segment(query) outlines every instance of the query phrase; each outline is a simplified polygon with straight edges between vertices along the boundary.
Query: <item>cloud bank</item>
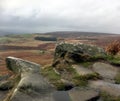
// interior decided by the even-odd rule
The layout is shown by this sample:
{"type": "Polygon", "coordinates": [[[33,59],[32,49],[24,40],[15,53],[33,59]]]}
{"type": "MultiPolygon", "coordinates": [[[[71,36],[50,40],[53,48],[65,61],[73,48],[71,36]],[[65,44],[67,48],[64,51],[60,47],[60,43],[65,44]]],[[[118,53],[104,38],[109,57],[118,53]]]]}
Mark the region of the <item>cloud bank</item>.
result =
{"type": "Polygon", "coordinates": [[[0,30],[12,31],[19,32],[42,32],[67,30],[82,31],[102,32],[115,33],[120,33],[120,0],[0,0],[0,30]]]}

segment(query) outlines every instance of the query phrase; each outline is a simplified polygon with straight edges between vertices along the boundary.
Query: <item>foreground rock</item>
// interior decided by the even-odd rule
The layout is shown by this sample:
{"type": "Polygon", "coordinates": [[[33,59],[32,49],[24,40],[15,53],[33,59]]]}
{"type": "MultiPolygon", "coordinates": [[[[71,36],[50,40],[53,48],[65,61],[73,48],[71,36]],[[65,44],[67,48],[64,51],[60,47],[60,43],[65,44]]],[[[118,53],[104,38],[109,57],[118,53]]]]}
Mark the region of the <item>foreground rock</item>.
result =
{"type": "Polygon", "coordinates": [[[99,92],[96,91],[89,88],[74,88],[68,91],[57,91],[50,85],[48,81],[43,78],[40,74],[40,65],[37,64],[32,62],[27,61],[17,58],[12,57],[8,57],[6,60],[8,69],[12,70],[16,75],[17,79],[15,79],[16,81],[13,88],[10,90],[8,94],[4,93],[5,92],[0,92],[0,96],[2,100],[0,101],[84,101],[88,100],[90,101],[95,100],[99,98],[99,92]],[[6,99],[3,95],[7,94],[6,99]]]}
{"type": "Polygon", "coordinates": [[[116,76],[119,71],[118,68],[115,67],[109,64],[98,62],[94,64],[93,65],[93,70],[99,74],[105,79],[108,79],[113,80],[116,76]]]}
{"type": "Polygon", "coordinates": [[[3,101],[5,99],[8,92],[9,91],[0,91],[0,101],[3,101]]]}
{"type": "Polygon", "coordinates": [[[99,100],[99,92],[89,88],[81,88],[75,87],[77,88],[74,88],[71,90],[69,92],[70,97],[72,101],[97,101],[98,98],[99,100]]]}
{"type": "Polygon", "coordinates": [[[96,81],[90,81],[90,87],[97,89],[99,89],[99,90],[107,93],[111,95],[112,96],[120,97],[120,85],[116,84],[114,84],[100,80],[96,81]]]}
{"type": "Polygon", "coordinates": [[[12,57],[8,57],[6,60],[8,69],[12,70],[14,72],[18,75],[20,76],[18,81],[16,81],[16,85],[15,86],[11,91],[10,93],[5,100],[6,101],[34,101],[32,100],[37,101],[54,101],[52,97],[52,93],[54,90],[52,86],[40,75],[40,65],[38,65],[38,64],[27,61],[17,58],[12,57]]]}

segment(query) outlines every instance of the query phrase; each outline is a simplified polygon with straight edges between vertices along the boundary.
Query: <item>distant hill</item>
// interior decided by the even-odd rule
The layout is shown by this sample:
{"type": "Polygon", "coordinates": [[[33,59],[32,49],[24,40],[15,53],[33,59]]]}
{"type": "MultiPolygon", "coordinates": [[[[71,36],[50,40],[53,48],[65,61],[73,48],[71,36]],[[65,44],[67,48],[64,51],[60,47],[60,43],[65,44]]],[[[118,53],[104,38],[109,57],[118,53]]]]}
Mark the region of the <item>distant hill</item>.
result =
{"type": "MultiPolygon", "coordinates": [[[[65,37],[63,38],[70,37],[74,37],[87,36],[93,36],[106,35],[116,35],[113,33],[107,33],[93,32],[87,32],[73,31],[57,31],[53,32],[41,33],[33,33],[36,34],[41,34],[50,35],[56,37],[65,37]]],[[[0,30],[0,36],[12,34],[27,34],[24,32],[19,32],[13,31],[15,32],[11,31],[0,30]]],[[[31,33],[26,33],[29,34],[33,34],[31,33]]],[[[119,35],[118,33],[117,35],[119,35]]]]}
{"type": "Polygon", "coordinates": [[[4,31],[0,31],[0,36],[7,35],[7,34],[11,34],[11,32],[4,31]]]}
{"type": "Polygon", "coordinates": [[[87,36],[93,36],[106,35],[116,35],[111,33],[106,33],[92,32],[85,32],[71,31],[58,31],[54,32],[49,32],[44,34],[55,36],[53,37],[65,37],[63,38],[70,37],[74,37],[87,36]]]}

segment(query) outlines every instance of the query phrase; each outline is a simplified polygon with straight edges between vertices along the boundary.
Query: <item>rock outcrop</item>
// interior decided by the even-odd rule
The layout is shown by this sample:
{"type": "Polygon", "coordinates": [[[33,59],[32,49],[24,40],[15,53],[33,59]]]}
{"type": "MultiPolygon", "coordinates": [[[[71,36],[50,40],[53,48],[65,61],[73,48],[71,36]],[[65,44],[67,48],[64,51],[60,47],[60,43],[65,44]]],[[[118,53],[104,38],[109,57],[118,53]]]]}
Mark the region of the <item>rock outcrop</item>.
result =
{"type": "Polygon", "coordinates": [[[15,73],[17,79],[15,79],[16,81],[13,87],[9,92],[6,97],[6,99],[4,95],[7,93],[0,92],[0,96],[2,99],[1,101],[59,101],[63,100],[68,101],[84,101],[88,100],[90,101],[95,100],[99,98],[99,92],[94,90],[95,89],[85,88],[79,88],[79,87],[71,89],[72,90],[66,91],[56,91],[49,82],[45,79],[44,79],[40,73],[40,65],[39,65],[35,63],[24,60],[17,58],[12,57],[8,57],[6,60],[7,65],[8,69],[9,69],[15,73]]]}
{"type": "Polygon", "coordinates": [[[34,101],[32,100],[37,101],[54,101],[52,97],[52,93],[54,90],[52,86],[48,83],[48,81],[43,78],[40,74],[40,65],[37,64],[32,62],[27,61],[17,58],[12,57],[8,57],[6,60],[8,69],[12,70],[12,71],[18,75],[19,75],[19,80],[17,80],[15,85],[8,96],[6,97],[5,101],[34,101]]]}
{"type": "Polygon", "coordinates": [[[103,49],[96,46],[84,44],[72,44],[66,43],[63,43],[59,44],[56,46],[53,65],[55,67],[60,67],[60,63],[62,66],[62,63],[65,67],[65,64],[70,63],[76,63],[88,61],[91,61],[95,59],[95,60],[97,59],[104,58],[106,54],[105,53],[103,49]]]}

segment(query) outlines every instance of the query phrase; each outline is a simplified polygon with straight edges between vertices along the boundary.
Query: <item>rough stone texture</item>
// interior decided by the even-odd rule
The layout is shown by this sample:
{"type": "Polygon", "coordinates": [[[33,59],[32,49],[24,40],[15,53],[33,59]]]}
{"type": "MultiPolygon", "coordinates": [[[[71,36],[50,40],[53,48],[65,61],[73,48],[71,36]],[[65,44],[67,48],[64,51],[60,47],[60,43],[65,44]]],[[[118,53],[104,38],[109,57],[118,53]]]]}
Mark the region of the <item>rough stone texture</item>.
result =
{"type": "Polygon", "coordinates": [[[59,44],[56,46],[55,53],[55,59],[60,58],[65,58],[65,56],[72,59],[72,60],[77,62],[82,61],[88,60],[89,59],[95,56],[99,56],[98,55],[102,57],[102,56],[106,55],[105,54],[104,50],[96,46],[84,44],[76,44],[62,43],[63,44],[59,44]]]}
{"type": "Polygon", "coordinates": [[[7,95],[8,91],[0,91],[0,101],[3,101],[7,95]]]}
{"type": "Polygon", "coordinates": [[[95,100],[99,99],[99,92],[89,88],[81,88],[75,87],[77,88],[74,88],[68,92],[70,97],[72,101],[97,101],[95,100]]]}
{"type": "Polygon", "coordinates": [[[98,62],[94,64],[93,65],[93,70],[99,74],[105,79],[112,79],[110,80],[114,79],[118,72],[118,68],[115,67],[109,64],[98,62]]]}
{"type": "Polygon", "coordinates": [[[93,88],[98,89],[107,93],[113,96],[119,97],[120,95],[120,85],[116,84],[114,84],[100,80],[96,81],[90,81],[90,85],[89,86],[93,88]]]}
{"type": "Polygon", "coordinates": [[[27,61],[17,58],[12,57],[8,57],[6,60],[8,69],[9,69],[16,73],[16,74],[20,74],[21,76],[20,80],[19,80],[17,85],[15,86],[13,91],[10,93],[12,93],[10,98],[11,101],[34,101],[32,100],[37,101],[54,101],[52,96],[52,92],[54,91],[53,87],[40,75],[40,65],[37,64],[32,62],[27,61]]]}
{"type": "Polygon", "coordinates": [[[18,58],[12,57],[7,57],[6,60],[7,68],[12,71],[16,73],[30,72],[35,72],[33,73],[38,72],[40,71],[40,65],[39,65],[35,63],[24,60],[18,58]]]}
{"type": "Polygon", "coordinates": [[[84,75],[91,74],[95,73],[93,71],[87,68],[83,67],[79,65],[73,65],[73,67],[79,75],[84,75]]]}

